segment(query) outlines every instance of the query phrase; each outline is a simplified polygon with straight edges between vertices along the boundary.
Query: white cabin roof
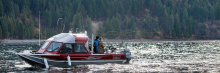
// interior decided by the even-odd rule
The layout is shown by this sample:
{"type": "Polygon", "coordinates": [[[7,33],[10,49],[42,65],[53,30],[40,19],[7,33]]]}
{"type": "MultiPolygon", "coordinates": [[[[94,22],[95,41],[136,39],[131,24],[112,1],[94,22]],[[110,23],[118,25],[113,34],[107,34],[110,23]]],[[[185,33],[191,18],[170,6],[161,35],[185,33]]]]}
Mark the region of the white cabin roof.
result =
{"type": "Polygon", "coordinates": [[[48,41],[62,42],[65,43],[75,43],[75,37],[73,36],[79,37],[83,37],[88,38],[88,36],[86,34],[80,33],[75,34],[71,33],[61,33],[59,34],[58,34],[48,39],[48,41]]]}
{"type": "Polygon", "coordinates": [[[62,33],[58,34],[48,39],[50,41],[60,42],[67,43],[75,43],[75,37],[72,35],[68,33],[62,33]]]}

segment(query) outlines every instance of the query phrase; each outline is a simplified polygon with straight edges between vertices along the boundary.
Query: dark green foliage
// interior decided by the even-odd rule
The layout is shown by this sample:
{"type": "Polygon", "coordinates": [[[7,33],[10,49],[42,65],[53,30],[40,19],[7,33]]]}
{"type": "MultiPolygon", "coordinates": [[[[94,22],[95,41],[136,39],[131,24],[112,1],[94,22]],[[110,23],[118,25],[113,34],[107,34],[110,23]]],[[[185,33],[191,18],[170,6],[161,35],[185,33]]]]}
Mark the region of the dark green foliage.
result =
{"type": "Polygon", "coordinates": [[[18,20],[17,24],[18,22],[18,27],[17,28],[19,33],[18,36],[19,39],[23,39],[25,36],[23,35],[25,35],[24,31],[25,33],[24,28],[25,30],[23,23],[22,25],[22,21],[21,20],[18,20]]]}
{"type": "Polygon", "coordinates": [[[220,20],[220,0],[202,0],[204,1],[196,0],[0,0],[0,38],[30,39],[37,39],[39,31],[38,27],[39,19],[38,21],[39,10],[41,13],[41,38],[47,38],[59,33],[63,30],[63,26],[65,25],[64,32],[68,32],[70,28],[75,32],[83,32],[87,30],[89,35],[91,35],[93,29],[92,26],[92,21],[100,21],[104,23],[99,27],[97,35],[112,39],[119,38],[151,38],[158,37],[171,38],[175,37],[176,38],[205,37],[206,33],[206,27],[201,23],[206,23],[207,21],[211,21],[213,25],[215,20],[220,20]],[[63,18],[58,22],[56,21],[60,18],[63,18]],[[197,29],[201,27],[203,29],[197,29]]]}
{"type": "Polygon", "coordinates": [[[199,33],[198,34],[199,39],[200,38],[204,38],[200,36],[205,36],[206,34],[205,30],[206,31],[205,27],[206,29],[206,25],[204,24],[202,24],[199,30],[201,32],[199,33]]]}
{"type": "Polygon", "coordinates": [[[87,16],[86,21],[85,31],[86,29],[88,34],[89,33],[88,35],[91,37],[92,29],[93,29],[92,26],[92,22],[91,18],[87,16]]]}
{"type": "Polygon", "coordinates": [[[0,39],[2,39],[2,29],[0,25],[0,39]]]}
{"type": "Polygon", "coordinates": [[[4,38],[8,38],[8,26],[6,20],[7,22],[7,18],[3,16],[4,17],[0,17],[0,23],[2,26],[2,37],[4,38]]]}
{"type": "Polygon", "coordinates": [[[174,24],[174,29],[175,35],[174,33],[175,36],[173,37],[181,37],[182,36],[181,32],[181,28],[180,19],[178,14],[175,15],[174,24]]]}
{"type": "Polygon", "coordinates": [[[3,16],[4,12],[4,8],[1,0],[0,3],[0,16],[3,16]]]}
{"type": "Polygon", "coordinates": [[[215,8],[215,18],[218,20],[220,20],[220,2],[217,2],[215,8]]]}

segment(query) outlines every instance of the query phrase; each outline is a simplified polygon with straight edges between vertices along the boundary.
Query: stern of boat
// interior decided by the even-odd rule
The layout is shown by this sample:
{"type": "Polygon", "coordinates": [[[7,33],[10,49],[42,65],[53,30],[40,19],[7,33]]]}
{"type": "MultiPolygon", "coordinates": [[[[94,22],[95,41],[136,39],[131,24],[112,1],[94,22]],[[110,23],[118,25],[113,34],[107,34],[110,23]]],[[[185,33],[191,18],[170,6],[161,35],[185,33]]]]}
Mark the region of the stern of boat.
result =
{"type": "Polygon", "coordinates": [[[125,61],[124,63],[128,64],[131,59],[131,52],[128,50],[124,50],[119,53],[124,54],[125,54],[126,63],[125,61]]]}

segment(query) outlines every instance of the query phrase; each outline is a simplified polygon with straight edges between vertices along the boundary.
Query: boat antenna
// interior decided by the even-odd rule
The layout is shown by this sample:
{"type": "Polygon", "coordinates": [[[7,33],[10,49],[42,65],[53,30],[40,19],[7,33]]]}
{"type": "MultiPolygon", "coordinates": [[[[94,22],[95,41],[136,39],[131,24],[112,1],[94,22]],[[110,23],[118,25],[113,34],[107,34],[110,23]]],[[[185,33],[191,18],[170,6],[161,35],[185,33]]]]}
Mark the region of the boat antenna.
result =
{"type": "Polygon", "coordinates": [[[40,45],[40,10],[39,12],[39,47],[40,45]]]}
{"type": "Polygon", "coordinates": [[[93,44],[93,33],[92,35],[92,39],[91,37],[92,43],[91,44],[92,46],[91,51],[92,49],[91,53],[93,56],[93,49],[94,51],[93,44]]]}
{"type": "MultiPolygon", "coordinates": [[[[59,21],[59,20],[64,18],[58,18],[57,22],[57,26],[59,21]]],[[[64,21],[64,26],[62,32],[62,34],[65,28],[65,23],[64,21]]]]}
{"type": "Polygon", "coordinates": [[[65,28],[65,23],[64,21],[64,26],[62,32],[62,34],[65,28]]]}
{"type": "Polygon", "coordinates": [[[57,26],[59,21],[59,20],[64,18],[58,18],[57,22],[57,26]]]}

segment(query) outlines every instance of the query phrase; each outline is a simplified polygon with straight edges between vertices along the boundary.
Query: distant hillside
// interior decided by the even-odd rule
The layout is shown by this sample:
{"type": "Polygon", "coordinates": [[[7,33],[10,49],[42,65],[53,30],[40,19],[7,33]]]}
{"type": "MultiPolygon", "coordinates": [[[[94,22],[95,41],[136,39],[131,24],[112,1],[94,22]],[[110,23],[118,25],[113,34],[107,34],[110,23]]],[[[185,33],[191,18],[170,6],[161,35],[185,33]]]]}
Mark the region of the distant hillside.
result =
{"type": "Polygon", "coordinates": [[[204,39],[218,39],[220,36],[220,0],[157,0],[0,0],[0,39],[37,39],[38,37],[39,31],[38,27],[39,21],[41,22],[41,38],[47,38],[52,36],[58,33],[62,32],[65,23],[65,28],[64,32],[68,32],[71,28],[75,33],[76,31],[81,32],[87,30],[89,35],[93,33],[102,37],[112,39],[142,39],[149,38],[147,39],[156,38],[166,38],[173,39],[171,38],[179,39],[177,38],[204,39]],[[39,19],[39,10],[40,11],[40,21],[39,19]],[[94,27],[98,25],[100,27],[94,27]]]}

